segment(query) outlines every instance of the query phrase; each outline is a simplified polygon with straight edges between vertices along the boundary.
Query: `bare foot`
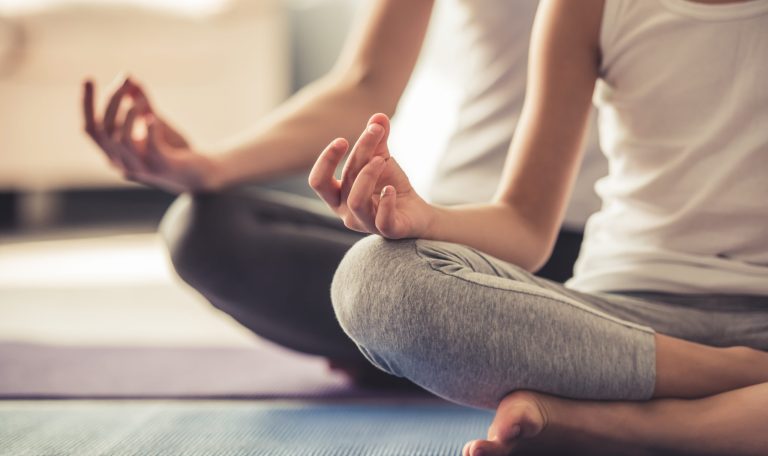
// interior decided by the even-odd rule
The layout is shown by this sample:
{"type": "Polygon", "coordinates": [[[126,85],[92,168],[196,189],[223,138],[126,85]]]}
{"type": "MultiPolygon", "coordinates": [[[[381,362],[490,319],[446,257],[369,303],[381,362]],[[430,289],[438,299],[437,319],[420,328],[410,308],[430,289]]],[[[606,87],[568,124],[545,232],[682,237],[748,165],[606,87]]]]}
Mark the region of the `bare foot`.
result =
{"type": "Polygon", "coordinates": [[[536,439],[548,425],[550,412],[546,403],[547,399],[546,395],[523,391],[518,391],[508,395],[500,402],[494,419],[488,431],[487,440],[476,440],[468,442],[463,449],[462,456],[507,456],[524,446],[530,446],[525,444],[536,439]]]}
{"type": "Polygon", "coordinates": [[[518,391],[510,394],[501,401],[489,430],[487,439],[468,442],[463,449],[463,456],[553,455],[572,454],[587,454],[591,456],[644,456],[655,454],[633,443],[632,430],[625,430],[626,419],[639,416],[645,406],[641,403],[620,403],[576,401],[528,391],[518,391]]]}

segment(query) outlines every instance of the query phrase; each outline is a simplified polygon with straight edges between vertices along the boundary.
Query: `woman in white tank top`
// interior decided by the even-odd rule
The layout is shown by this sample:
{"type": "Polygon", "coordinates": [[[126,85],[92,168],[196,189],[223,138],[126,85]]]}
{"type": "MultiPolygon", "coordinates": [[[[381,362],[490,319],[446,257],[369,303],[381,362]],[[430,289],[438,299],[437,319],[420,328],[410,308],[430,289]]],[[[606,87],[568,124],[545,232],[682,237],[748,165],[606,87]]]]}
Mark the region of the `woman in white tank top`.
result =
{"type": "MultiPolygon", "coordinates": [[[[653,328],[686,324],[684,314],[701,317],[688,340],[721,336],[735,327],[718,327],[705,306],[685,314],[698,298],[726,302],[734,293],[765,304],[768,290],[768,0],[549,0],[541,2],[533,32],[526,100],[496,197],[491,203],[449,207],[431,206],[414,193],[386,147],[387,118],[376,114],[354,148],[340,182],[332,176],[335,166],[348,149],[346,141],[336,140],[320,155],[309,183],[350,227],[392,239],[415,238],[425,241],[385,243],[372,237],[352,249],[338,269],[333,290],[335,307],[342,326],[378,367],[408,378],[449,399],[473,404],[466,388],[491,389],[506,378],[476,377],[477,371],[494,371],[497,358],[521,348],[506,342],[507,333],[538,329],[519,340],[520,345],[558,337],[558,328],[574,329],[567,323],[605,301],[629,303],[622,318],[637,322],[652,301],[616,299],[651,292],[665,295],[654,321],[653,328]],[[542,265],[557,231],[579,160],[596,82],[602,147],[610,162],[610,174],[598,185],[604,208],[588,222],[585,250],[569,288],[560,289],[524,274],[542,265]],[[441,341],[441,351],[430,345],[413,347],[413,337],[396,331],[413,320],[444,323],[430,340],[441,341]],[[459,302],[462,320],[439,318],[438,303],[449,302],[466,287],[485,297],[482,302],[459,302]],[[422,281],[399,285],[408,278],[386,262],[407,269],[414,249],[435,270],[412,268],[422,281]],[[531,317],[518,327],[520,309],[530,316],[558,298],[567,310],[546,321],[531,317]],[[412,318],[392,320],[388,313],[418,285],[419,296],[400,311],[413,313],[412,318]],[[461,351],[471,347],[479,358],[502,340],[502,347],[476,364],[461,351]],[[480,257],[475,270],[467,272],[463,257],[480,257]],[[429,301],[429,319],[410,307],[429,301]],[[424,277],[442,285],[440,290],[431,290],[424,277]],[[495,327],[496,313],[505,318],[501,329],[495,327]],[[479,307],[484,307],[483,319],[471,319],[479,307]],[[451,361],[462,356],[469,369],[451,361]],[[471,332],[478,321],[483,321],[483,331],[471,332]],[[671,312],[675,298],[685,304],[671,312]],[[403,334],[397,340],[387,341],[388,334],[403,334]]],[[[504,455],[527,449],[565,451],[569,454],[625,454],[768,455],[768,364],[765,351],[737,348],[709,351],[702,345],[655,333],[655,390],[646,397],[626,395],[627,399],[653,399],[647,402],[607,402],[565,399],[540,393],[512,391],[500,403],[487,440],[472,441],[464,449],[464,456],[504,455]]],[[[531,366],[549,362],[570,367],[554,370],[563,382],[579,380],[579,367],[567,364],[589,349],[612,357],[612,346],[559,344],[556,350],[529,357],[506,374],[542,374],[531,366]]],[[[615,358],[615,370],[635,372],[635,365],[649,360],[632,351],[624,358],[615,358]]],[[[768,333],[768,314],[763,309],[744,321],[768,333]]],[[[619,399],[593,391],[553,395],[583,399],[619,399]]],[[[546,392],[547,380],[540,375],[529,389],[546,392]]],[[[734,304],[733,310],[719,309],[723,316],[741,312],[734,304]]],[[[554,391],[574,391],[560,383],[554,391]]]]}

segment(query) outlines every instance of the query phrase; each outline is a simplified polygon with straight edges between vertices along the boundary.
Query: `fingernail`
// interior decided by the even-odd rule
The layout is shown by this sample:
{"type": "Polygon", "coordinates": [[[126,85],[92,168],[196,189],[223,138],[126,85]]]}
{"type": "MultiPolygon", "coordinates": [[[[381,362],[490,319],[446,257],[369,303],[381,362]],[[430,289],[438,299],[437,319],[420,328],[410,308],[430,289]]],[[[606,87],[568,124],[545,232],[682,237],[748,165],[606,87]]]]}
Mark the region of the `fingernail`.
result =
{"type": "Polygon", "coordinates": [[[383,127],[376,123],[372,123],[374,124],[369,125],[367,129],[369,133],[374,134],[378,134],[382,132],[383,131],[383,127]]]}
{"type": "Polygon", "coordinates": [[[384,163],[384,159],[380,156],[376,156],[371,159],[371,163],[374,167],[378,167],[382,165],[384,163]]]}

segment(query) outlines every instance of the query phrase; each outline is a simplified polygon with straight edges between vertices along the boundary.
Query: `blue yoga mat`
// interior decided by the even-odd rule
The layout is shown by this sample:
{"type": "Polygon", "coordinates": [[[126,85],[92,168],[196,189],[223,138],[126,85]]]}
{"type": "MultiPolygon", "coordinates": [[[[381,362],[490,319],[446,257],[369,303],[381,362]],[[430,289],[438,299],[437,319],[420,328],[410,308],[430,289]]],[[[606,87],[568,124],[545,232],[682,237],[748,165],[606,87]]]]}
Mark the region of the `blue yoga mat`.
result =
{"type": "Polygon", "coordinates": [[[360,456],[397,456],[458,455],[466,440],[484,436],[492,417],[491,413],[444,404],[354,404],[350,405],[296,404],[261,402],[55,402],[10,401],[0,403],[0,455],[181,455],[360,456]]]}

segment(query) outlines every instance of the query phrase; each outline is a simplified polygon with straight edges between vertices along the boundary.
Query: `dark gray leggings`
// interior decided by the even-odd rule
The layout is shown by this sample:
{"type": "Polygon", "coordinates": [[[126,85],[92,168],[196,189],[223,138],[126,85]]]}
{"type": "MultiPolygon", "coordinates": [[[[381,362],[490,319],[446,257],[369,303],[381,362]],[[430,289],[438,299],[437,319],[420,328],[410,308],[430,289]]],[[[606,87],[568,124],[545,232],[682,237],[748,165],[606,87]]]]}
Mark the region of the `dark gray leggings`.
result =
{"type": "Polygon", "coordinates": [[[284,346],[298,351],[325,356],[339,361],[364,363],[363,357],[337,324],[330,301],[330,284],[335,270],[344,254],[363,235],[347,230],[338,219],[329,215],[320,204],[303,197],[269,190],[239,189],[221,193],[179,196],[162,220],[160,231],[167,244],[173,266],[180,277],[204,296],[212,304],[258,335],[284,346]]]}
{"type": "MultiPolygon", "coordinates": [[[[167,244],[173,264],[180,277],[203,295],[215,306],[258,335],[294,350],[323,356],[347,363],[369,365],[356,346],[340,328],[330,303],[330,285],[335,270],[344,255],[364,235],[349,230],[317,199],[266,189],[241,188],[215,194],[181,195],[170,208],[161,225],[161,232],[167,244]]],[[[557,280],[568,278],[580,244],[580,234],[564,232],[556,248],[555,254],[543,271],[544,275],[557,280]]]]}

